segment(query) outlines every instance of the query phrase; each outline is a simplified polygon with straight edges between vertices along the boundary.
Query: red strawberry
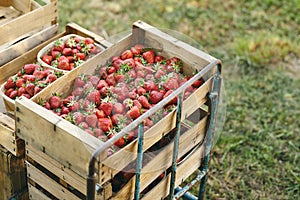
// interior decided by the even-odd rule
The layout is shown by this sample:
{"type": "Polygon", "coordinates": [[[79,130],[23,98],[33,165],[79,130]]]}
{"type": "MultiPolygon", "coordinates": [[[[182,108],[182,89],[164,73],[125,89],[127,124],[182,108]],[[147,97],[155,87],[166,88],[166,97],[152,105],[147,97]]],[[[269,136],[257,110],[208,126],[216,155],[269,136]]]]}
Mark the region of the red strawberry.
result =
{"type": "Polygon", "coordinates": [[[24,84],[25,86],[25,79],[21,78],[17,79],[15,83],[17,87],[20,87],[18,88],[23,87],[24,84]]]}
{"type": "Polygon", "coordinates": [[[94,131],[94,136],[98,138],[101,137],[105,136],[106,138],[106,136],[102,130],[102,129],[99,128],[95,128],[94,131]]]}
{"type": "Polygon", "coordinates": [[[144,47],[142,44],[138,44],[134,45],[135,50],[139,53],[137,54],[140,54],[144,47]]]}
{"type": "Polygon", "coordinates": [[[92,90],[92,91],[88,93],[86,97],[88,101],[89,100],[90,102],[94,102],[96,105],[100,105],[101,100],[100,93],[98,90],[92,90]]]}
{"type": "Polygon", "coordinates": [[[82,97],[83,95],[83,91],[85,90],[81,87],[79,87],[75,88],[76,89],[72,92],[72,96],[73,95],[76,97],[82,97]]]}
{"type": "Polygon", "coordinates": [[[86,55],[83,53],[80,52],[76,54],[76,58],[79,60],[85,60],[86,59],[86,55]]]}
{"type": "Polygon", "coordinates": [[[166,58],[162,57],[164,56],[159,55],[155,56],[155,62],[160,62],[164,60],[166,58]]]}
{"type": "Polygon", "coordinates": [[[92,84],[95,88],[97,86],[100,79],[99,77],[95,76],[89,76],[88,79],[92,84]]]}
{"type": "Polygon", "coordinates": [[[163,86],[166,91],[171,90],[176,90],[179,86],[177,79],[173,78],[169,78],[163,85],[163,86]]]}
{"type": "Polygon", "coordinates": [[[161,93],[161,92],[153,90],[152,92],[151,90],[150,96],[151,97],[149,97],[152,104],[156,104],[157,103],[163,99],[163,95],[165,95],[161,93]]]}
{"type": "Polygon", "coordinates": [[[84,121],[79,124],[77,125],[81,128],[84,129],[84,130],[89,128],[89,125],[84,121]]]}
{"type": "Polygon", "coordinates": [[[112,123],[111,119],[107,118],[99,118],[98,121],[98,127],[104,131],[104,132],[108,132],[111,128],[112,130],[112,123]]]}
{"type": "Polygon", "coordinates": [[[33,83],[30,83],[26,84],[25,88],[27,93],[31,96],[35,95],[34,94],[34,90],[35,86],[33,83]]]}
{"type": "Polygon", "coordinates": [[[9,97],[11,93],[11,92],[15,90],[14,88],[8,88],[10,89],[6,90],[4,94],[9,97]]]}
{"type": "Polygon", "coordinates": [[[9,98],[14,99],[17,97],[18,93],[18,91],[16,90],[14,90],[10,93],[9,98]]]}
{"type": "Polygon", "coordinates": [[[117,85],[116,84],[116,81],[114,75],[115,74],[109,74],[106,79],[107,84],[113,86],[117,85]]]}
{"type": "MultiPolygon", "coordinates": [[[[25,88],[24,87],[20,87],[18,90],[18,96],[22,96],[22,95],[27,93],[25,88]]],[[[30,98],[30,97],[29,96],[29,98],[30,98]]]]}
{"type": "Polygon", "coordinates": [[[79,110],[80,109],[80,105],[79,102],[78,102],[74,100],[71,100],[73,101],[69,101],[71,102],[67,104],[67,106],[69,109],[69,110],[73,112],[79,110]]]}
{"type": "Polygon", "coordinates": [[[46,83],[50,83],[54,82],[57,78],[57,76],[53,74],[49,74],[46,79],[46,83]]]}
{"type": "Polygon", "coordinates": [[[143,88],[143,87],[139,86],[137,88],[137,94],[141,96],[145,94],[146,94],[147,91],[143,88]]]}
{"type": "Polygon", "coordinates": [[[59,51],[60,52],[64,49],[65,45],[63,41],[63,40],[60,39],[56,41],[55,40],[54,45],[52,49],[56,51],[59,51]]]}
{"type": "Polygon", "coordinates": [[[151,80],[149,80],[145,82],[143,88],[144,86],[144,89],[148,92],[154,90],[158,90],[158,86],[151,80]]]}
{"type": "Polygon", "coordinates": [[[51,50],[51,55],[53,59],[53,60],[58,58],[59,57],[61,53],[60,52],[55,50],[51,50]]]}
{"type": "Polygon", "coordinates": [[[126,143],[124,138],[122,136],[121,138],[117,140],[114,144],[115,145],[120,148],[124,147],[126,143]]]}
{"type": "Polygon", "coordinates": [[[94,44],[94,40],[88,37],[84,38],[84,44],[94,44]]]}
{"type": "Polygon", "coordinates": [[[16,86],[15,83],[15,82],[11,76],[6,82],[4,86],[4,89],[9,90],[7,89],[14,88],[16,86]]]}
{"type": "Polygon", "coordinates": [[[34,91],[34,95],[35,95],[41,91],[42,91],[43,88],[39,86],[35,86],[34,91]]]}
{"type": "MultiPolygon", "coordinates": [[[[173,92],[173,90],[168,90],[163,97],[163,100],[165,98],[173,92]]],[[[170,104],[177,104],[177,97],[176,97],[172,99],[169,103],[170,104]]]]}
{"type": "Polygon", "coordinates": [[[37,67],[40,67],[38,65],[34,64],[28,64],[24,65],[23,69],[25,73],[29,75],[33,73],[37,67]]]}
{"type": "Polygon", "coordinates": [[[107,69],[107,73],[110,74],[115,73],[117,71],[115,67],[113,66],[109,66],[107,69]]]}
{"type": "Polygon", "coordinates": [[[74,88],[81,87],[83,87],[85,84],[85,76],[79,76],[81,77],[76,77],[74,81],[74,88]]]}
{"type": "Polygon", "coordinates": [[[98,90],[102,89],[104,87],[108,87],[108,85],[106,81],[101,79],[101,81],[100,79],[96,87],[98,90]]]}
{"type": "Polygon", "coordinates": [[[136,106],[140,109],[142,109],[143,106],[142,105],[139,100],[135,100],[137,99],[133,100],[133,105],[136,106]]]}
{"type": "Polygon", "coordinates": [[[202,79],[200,79],[196,81],[191,85],[195,88],[198,88],[202,85],[204,81],[202,79]]]}
{"type": "Polygon", "coordinates": [[[33,82],[31,83],[35,82],[36,79],[34,75],[23,75],[23,79],[24,78],[26,82],[33,82]]]}
{"type": "Polygon", "coordinates": [[[111,118],[113,125],[118,125],[119,119],[122,115],[123,117],[123,115],[116,113],[118,114],[114,114],[111,118]]]}
{"type": "Polygon", "coordinates": [[[101,103],[99,108],[104,111],[104,113],[108,116],[110,116],[112,112],[113,106],[114,105],[110,102],[103,102],[101,103]]]}
{"type": "Polygon", "coordinates": [[[96,113],[97,118],[102,118],[106,117],[106,116],[103,110],[100,110],[96,108],[95,115],[96,113]]]}
{"type": "Polygon", "coordinates": [[[135,119],[139,117],[141,115],[140,110],[137,106],[133,106],[127,113],[127,116],[133,119],[135,119]]]}
{"type": "Polygon", "coordinates": [[[154,76],[156,79],[160,79],[162,75],[163,77],[166,73],[161,69],[158,69],[156,73],[155,72],[154,76]]]}
{"type": "Polygon", "coordinates": [[[72,49],[70,48],[64,48],[62,52],[63,55],[67,56],[71,56],[72,54],[72,49]]]}
{"type": "Polygon", "coordinates": [[[68,59],[62,59],[64,60],[60,60],[58,63],[58,67],[57,65],[58,69],[67,70],[67,71],[71,70],[71,67],[69,63],[68,59]]]}
{"type": "Polygon", "coordinates": [[[127,50],[123,51],[120,57],[122,60],[125,60],[129,58],[133,58],[133,52],[132,54],[131,50],[127,50]]]}
{"type": "Polygon", "coordinates": [[[49,65],[51,65],[51,63],[53,60],[53,59],[52,55],[50,55],[44,54],[42,57],[42,61],[49,65]]]}
{"type": "Polygon", "coordinates": [[[142,54],[143,57],[148,63],[153,64],[155,61],[155,54],[153,50],[149,50],[145,52],[142,54]]]}
{"type": "Polygon", "coordinates": [[[29,99],[32,97],[27,93],[24,93],[20,96],[23,96],[29,99]]]}
{"type": "Polygon", "coordinates": [[[64,106],[62,106],[61,111],[62,114],[67,114],[71,111],[70,110],[68,107],[64,106]]]}
{"type": "Polygon", "coordinates": [[[118,113],[116,114],[123,114],[124,112],[124,107],[122,103],[117,102],[117,104],[116,102],[113,106],[112,113],[114,114],[118,113]]]}
{"type": "Polygon", "coordinates": [[[143,108],[149,109],[150,107],[151,109],[151,105],[148,100],[145,96],[139,96],[138,101],[142,104],[143,108]]]}
{"type": "Polygon", "coordinates": [[[85,119],[83,114],[79,112],[74,112],[73,115],[73,119],[74,117],[75,124],[81,124],[79,123],[84,122],[84,118],[85,119]]]}
{"type": "Polygon", "coordinates": [[[36,78],[37,80],[41,80],[45,78],[47,75],[45,71],[35,70],[33,73],[33,74],[36,78]]]}
{"type": "Polygon", "coordinates": [[[62,104],[62,100],[59,96],[53,95],[55,96],[51,96],[49,99],[49,102],[52,110],[53,109],[60,108],[62,104]]]}
{"type": "Polygon", "coordinates": [[[96,115],[94,114],[89,114],[91,115],[87,115],[85,118],[86,123],[91,127],[94,128],[98,125],[97,124],[98,120],[96,115]]]}

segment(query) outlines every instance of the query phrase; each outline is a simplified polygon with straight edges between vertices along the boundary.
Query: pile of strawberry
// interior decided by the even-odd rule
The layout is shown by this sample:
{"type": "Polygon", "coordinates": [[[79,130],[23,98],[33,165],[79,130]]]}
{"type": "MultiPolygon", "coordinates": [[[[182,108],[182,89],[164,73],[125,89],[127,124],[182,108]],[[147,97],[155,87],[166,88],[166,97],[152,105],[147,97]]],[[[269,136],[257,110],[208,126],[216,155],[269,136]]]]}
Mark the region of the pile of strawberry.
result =
{"type": "Polygon", "coordinates": [[[55,80],[63,75],[63,72],[59,71],[51,70],[43,67],[38,64],[27,64],[22,67],[22,68],[16,75],[9,78],[8,79],[5,83],[3,87],[4,87],[4,94],[10,98],[12,99],[16,99],[17,97],[24,96],[28,98],[30,98],[38,93],[46,87],[46,86],[55,81],[55,80]]]}
{"type": "MultiPolygon", "coordinates": [[[[156,55],[153,50],[144,48],[141,44],[137,44],[130,49],[126,50],[119,56],[114,56],[107,65],[101,66],[96,69],[93,75],[81,75],[74,80],[74,87],[72,93],[65,98],[54,94],[45,102],[40,102],[40,104],[58,115],[80,127],[90,134],[104,141],[112,137],[130,123],[169,95],[183,84],[191,78],[182,74],[183,68],[182,62],[179,58],[175,57],[167,59],[160,55],[156,55]]],[[[144,129],[146,130],[177,106],[177,98],[173,98],[164,109],[156,113],[145,121],[144,129]]],[[[134,130],[118,140],[115,145],[121,148],[137,137],[137,130],[134,130]]],[[[184,99],[195,91],[204,81],[198,80],[191,86],[185,90],[184,99]]]]}
{"type": "Polygon", "coordinates": [[[51,66],[59,69],[69,71],[77,67],[90,57],[100,52],[100,50],[95,44],[94,40],[90,38],[87,37],[82,39],[78,37],[74,36],[72,36],[66,40],[65,41],[61,38],[54,42],[54,46],[50,49],[41,57],[42,61],[51,66]]]}

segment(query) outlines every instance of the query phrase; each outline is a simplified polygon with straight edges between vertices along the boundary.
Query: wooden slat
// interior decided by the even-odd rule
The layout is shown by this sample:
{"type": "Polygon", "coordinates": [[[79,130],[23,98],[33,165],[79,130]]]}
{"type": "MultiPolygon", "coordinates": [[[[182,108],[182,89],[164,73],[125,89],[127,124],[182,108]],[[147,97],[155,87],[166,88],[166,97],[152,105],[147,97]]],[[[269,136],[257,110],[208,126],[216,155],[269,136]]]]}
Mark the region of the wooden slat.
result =
{"type": "Polygon", "coordinates": [[[18,10],[24,12],[22,13],[26,13],[30,11],[30,8],[31,0],[21,0],[23,1],[17,0],[1,0],[0,5],[0,6],[4,6],[7,7],[12,6],[18,10]]]}
{"type": "MultiPolygon", "coordinates": [[[[176,177],[175,184],[176,187],[180,185],[181,184],[183,180],[185,180],[200,167],[201,163],[201,155],[203,155],[204,151],[204,146],[201,146],[198,150],[193,153],[187,160],[177,167],[176,177]]],[[[160,199],[167,196],[169,193],[170,182],[171,178],[171,174],[170,174],[161,181],[150,191],[144,196],[143,195],[143,200],[147,200],[160,199]]]]}
{"type": "Polygon", "coordinates": [[[33,48],[56,35],[58,31],[58,24],[56,24],[44,29],[40,30],[29,37],[15,44],[9,46],[3,49],[0,49],[0,66],[1,66],[19,56],[28,51],[28,50],[33,48]]]}
{"type": "Polygon", "coordinates": [[[44,193],[33,186],[34,185],[28,184],[29,198],[31,200],[51,200],[51,198],[47,197],[44,193]]]}
{"type": "Polygon", "coordinates": [[[59,184],[50,178],[45,174],[40,171],[35,167],[31,164],[29,162],[25,161],[26,162],[27,170],[27,177],[39,185],[46,190],[51,194],[56,197],[60,199],[67,199],[77,200],[81,199],[79,198],[75,195],[59,184]]]}
{"type": "Polygon", "coordinates": [[[21,15],[21,12],[18,11],[12,8],[8,7],[0,7],[0,26],[7,23],[17,17],[21,15]]]}
{"type": "MultiPolygon", "coordinates": [[[[140,182],[141,186],[141,191],[144,189],[162,173],[171,166],[173,150],[173,144],[172,142],[164,148],[142,169],[140,182]]],[[[207,117],[205,117],[193,127],[185,132],[179,139],[179,146],[178,157],[180,158],[191,150],[194,146],[198,144],[203,140],[205,133],[205,128],[207,120],[207,117]]],[[[135,176],[133,176],[129,182],[114,196],[114,199],[124,199],[125,196],[127,200],[128,199],[133,199],[134,190],[135,182],[135,176]]]]}
{"type": "Polygon", "coordinates": [[[16,112],[16,116],[19,120],[17,121],[18,135],[21,138],[27,143],[44,152],[58,161],[67,166],[82,176],[86,176],[89,160],[93,151],[98,147],[104,143],[95,137],[88,134],[83,130],[42,107],[27,98],[19,98],[16,102],[17,111],[16,112]]]}
{"type": "Polygon", "coordinates": [[[86,179],[80,176],[57,161],[41,151],[37,150],[28,144],[26,147],[26,155],[52,173],[82,193],[86,195],[86,179]]]}
{"type": "Polygon", "coordinates": [[[19,37],[26,33],[43,26],[48,23],[56,20],[57,18],[57,2],[55,1],[40,8],[27,13],[19,17],[14,19],[6,24],[1,25],[0,28],[1,32],[0,33],[0,45],[19,37]],[[22,29],[18,28],[18,27],[22,26],[22,29]],[[21,25],[26,24],[26,27],[21,25]]]}

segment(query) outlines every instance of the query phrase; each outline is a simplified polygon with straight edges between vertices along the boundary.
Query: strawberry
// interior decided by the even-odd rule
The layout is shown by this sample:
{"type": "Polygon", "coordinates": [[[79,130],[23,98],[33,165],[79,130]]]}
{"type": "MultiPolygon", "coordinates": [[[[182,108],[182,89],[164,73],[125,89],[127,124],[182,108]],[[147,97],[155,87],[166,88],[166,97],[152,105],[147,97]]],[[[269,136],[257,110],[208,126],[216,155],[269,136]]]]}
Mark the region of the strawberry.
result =
{"type": "Polygon", "coordinates": [[[99,90],[102,89],[104,87],[108,87],[108,85],[106,81],[101,79],[101,81],[100,79],[96,87],[98,91],[99,90]]]}
{"type": "Polygon", "coordinates": [[[71,111],[70,110],[68,107],[64,106],[62,106],[61,111],[62,114],[67,114],[71,111]]]}
{"type": "Polygon", "coordinates": [[[143,107],[139,100],[135,99],[134,101],[133,99],[133,106],[137,106],[139,109],[143,109],[141,108],[143,107]]]}
{"type": "Polygon", "coordinates": [[[163,82],[163,86],[166,91],[171,90],[176,90],[179,86],[178,81],[174,78],[169,78],[164,84],[163,82]]]}
{"type": "Polygon", "coordinates": [[[75,124],[79,124],[85,121],[83,120],[85,119],[83,114],[79,112],[74,112],[73,115],[73,119],[74,117],[75,124]]]}
{"type": "Polygon", "coordinates": [[[72,91],[72,95],[74,95],[76,97],[82,97],[83,95],[84,89],[82,87],[78,87],[76,88],[72,91]]]}
{"type": "Polygon", "coordinates": [[[18,90],[18,95],[19,97],[22,96],[22,95],[27,93],[25,88],[23,87],[22,87],[18,88],[17,92],[18,90]]]}
{"type": "Polygon", "coordinates": [[[14,99],[17,97],[18,93],[18,91],[16,90],[14,90],[10,93],[9,98],[14,99]]]}
{"type": "Polygon", "coordinates": [[[58,63],[58,67],[57,65],[58,69],[67,70],[67,71],[71,70],[71,69],[68,59],[62,59],[64,60],[60,60],[58,63]]]}
{"type": "Polygon", "coordinates": [[[81,87],[83,87],[84,86],[86,82],[85,83],[86,78],[83,74],[82,76],[76,77],[74,81],[74,88],[81,87]]]}
{"type": "Polygon", "coordinates": [[[27,93],[24,93],[20,96],[23,96],[29,99],[32,97],[27,93]]]}
{"type": "Polygon", "coordinates": [[[143,57],[148,63],[153,64],[155,61],[155,54],[153,50],[149,50],[145,52],[142,54],[143,57]]]}
{"type": "Polygon", "coordinates": [[[62,51],[62,54],[66,56],[71,56],[72,54],[72,49],[67,47],[68,48],[64,48],[62,51]]]}
{"type": "Polygon", "coordinates": [[[49,100],[49,102],[52,110],[53,109],[60,108],[62,104],[62,99],[58,96],[54,95],[50,97],[49,100]]]}
{"type": "Polygon", "coordinates": [[[99,77],[95,76],[89,76],[88,79],[92,84],[95,88],[97,86],[100,79],[99,77]]]}
{"type": "MultiPolygon", "coordinates": [[[[168,90],[163,97],[163,100],[165,98],[173,92],[173,90],[168,90]]],[[[177,97],[173,98],[169,103],[170,104],[175,104],[176,106],[177,102],[177,97]]]]}
{"type": "Polygon", "coordinates": [[[102,130],[102,129],[99,128],[95,128],[94,131],[94,136],[98,138],[101,137],[105,136],[106,138],[106,136],[102,130]]]}
{"type": "Polygon", "coordinates": [[[109,66],[107,69],[107,73],[110,74],[115,73],[117,71],[115,67],[113,66],[109,66]]]}
{"type": "Polygon", "coordinates": [[[102,131],[107,132],[111,129],[112,129],[112,123],[111,119],[107,118],[99,118],[98,121],[98,126],[102,131]]]}
{"type": "Polygon", "coordinates": [[[158,69],[154,75],[154,78],[159,79],[167,73],[161,69],[158,69]]]}
{"type": "Polygon", "coordinates": [[[148,100],[145,96],[139,96],[138,99],[138,101],[142,104],[143,108],[144,108],[148,109],[152,107],[148,100]]]}
{"type": "Polygon", "coordinates": [[[122,137],[120,138],[113,144],[120,148],[124,147],[126,143],[124,138],[122,137]]]}
{"type": "Polygon", "coordinates": [[[78,125],[81,129],[85,130],[89,128],[89,125],[84,121],[79,124],[78,125]]]}
{"type": "Polygon", "coordinates": [[[23,77],[25,80],[25,82],[33,82],[31,83],[35,82],[36,79],[34,75],[23,75],[23,77]]]}
{"type": "Polygon", "coordinates": [[[103,110],[100,110],[96,108],[95,115],[96,113],[97,118],[102,118],[106,117],[106,116],[103,110]]]}
{"type": "Polygon", "coordinates": [[[158,63],[156,62],[161,62],[166,59],[164,57],[160,55],[156,55],[155,58],[155,62],[158,63]]]}
{"type": "Polygon", "coordinates": [[[122,115],[117,113],[118,114],[114,114],[111,118],[113,125],[118,125],[119,121],[119,118],[123,116],[122,115]]]}
{"type": "Polygon", "coordinates": [[[51,55],[54,61],[56,59],[60,56],[60,53],[61,55],[60,51],[52,50],[51,51],[51,55]]]}
{"type": "Polygon", "coordinates": [[[88,37],[84,38],[84,42],[83,40],[84,44],[94,44],[94,40],[91,38],[88,37]]]}
{"type": "Polygon", "coordinates": [[[15,90],[14,88],[11,88],[7,89],[4,93],[5,95],[9,97],[11,93],[11,92],[15,90]]]}
{"type": "Polygon", "coordinates": [[[160,92],[155,90],[154,90],[152,91],[151,92],[149,98],[152,104],[156,104],[157,103],[163,99],[163,95],[165,95],[160,92]]]}
{"type": "Polygon", "coordinates": [[[98,123],[97,119],[98,120],[96,115],[94,114],[89,114],[91,115],[87,115],[85,118],[85,121],[90,127],[95,128],[97,125],[97,121],[98,123]]]}
{"type": "Polygon", "coordinates": [[[124,107],[122,103],[118,102],[114,104],[112,109],[112,113],[114,114],[118,113],[116,114],[120,114],[124,113],[124,107]]]}
{"type": "Polygon", "coordinates": [[[106,79],[107,84],[111,86],[115,86],[116,85],[116,81],[114,75],[115,74],[109,74],[106,79]]]}
{"type": "Polygon", "coordinates": [[[85,60],[86,58],[86,57],[85,53],[83,53],[79,52],[75,54],[78,61],[79,60],[85,60]]]}
{"type": "Polygon", "coordinates": [[[132,119],[136,119],[137,118],[141,115],[140,110],[137,106],[134,106],[125,114],[132,119]]]}
{"type": "Polygon", "coordinates": [[[33,73],[37,67],[40,67],[38,65],[34,64],[28,64],[24,65],[23,69],[25,73],[29,75],[33,73]]]}
{"type": "Polygon", "coordinates": [[[195,88],[198,88],[205,82],[201,79],[200,79],[196,81],[191,85],[195,88]]]}
{"type": "Polygon", "coordinates": [[[51,63],[53,60],[53,56],[51,55],[44,54],[42,57],[42,61],[49,65],[51,65],[51,63]]]}
{"type": "Polygon", "coordinates": [[[113,106],[114,105],[110,102],[103,102],[101,103],[99,108],[104,111],[104,113],[108,116],[110,116],[112,112],[113,106]]]}
{"type": "Polygon", "coordinates": [[[76,100],[72,100],[67,104],[67,108],[68,107],[70,111],[74,112],[80,109],[80,105],[79,102],[75,101],[76,100]]]}
{"type": "Polygon", "coordinates": [[[147,92],[155,90],[157,91],[158,90],[158,86],[151,80],[149,80],[145,82],[143,86],[146,91],[147,92]]]}
{"type": "Polygon", "coordinates": [[[132,54],[131,50],[127,50],[123,51],[120,57],[122,60],[125,60],[129,58],[133,58],[133,52],[132,54]]]}
{"type": "Polygon", "coordinates": [[[89,100],[90,102],[94,102],[96,105],[100,105],[101,97],[100,98],[100,93],[99,91],[94,89],[95,90],[90,91],[87,95],[86,97],[88,101],[89,100]]]}
{"type": "Polygon", "coordinates": [[[34,94],[34,91],[35,85],[32,83],[27,83],[25,87],[27,93],[31,96],[35,95],[34,94]]]}
{"type": "Polygon", "coordinates": [[[18,88],[23,87],[24,84],[25,86],[25,79],[21,78],[20,78],[18,79],[17,79],[15,83],[18,88]]]}
{"type": "Polygon", "coordinates": [[[62,39],[60,39],[56,41],[55,40],[54,45],[52,49],[56,51],[59,51],[60,52],[64,49],[65,45],[62,39]]]}
{"type": "Polygon", "coordinates": [[[138,53],[139,55],[142,51],[144,47],[142,44],[137,44],[135,45],[134,46],[135,49],[138,53]]]}
{"type": "Polygon", "coordinates": [[[46,79],[46,83],[50,83],[54,82],[57,78],[57,76],[53,74],[49,74],[46,79]]]}
{"type": "Polygon", "coordinates": [[[9,77],[4,86],[4,89],[9,90],[7,89],[14,88],[16,85],[14,80],[11,76],[10,79],[9,77]]]}
{"type": "Polygon", "coordinates": [[[41,91],[42,91],[43,88],[37,85],[37,86],[34,87],[34,95],[35,95],[41,91]]]}
{"type": "Polygon", "coordinates": [[[41,80],[45,78],[46,76],[46,72],[45,71],[35,70],[33,73],[33,74],[37,80],[41,80]]]}
{"type": "Polygon", "coordinates": [[[136,91],[134,89],[133,91],[129,91],[128,95],[130,99],[136,99],[137,95],[136,91]]]}
{"type": "Polygon", "coordinates": [[[147,91],[142,87],[140,86],[138,87],[137,88],[137,94],[141,96],[145,94],[146,94],[147,91]]]}

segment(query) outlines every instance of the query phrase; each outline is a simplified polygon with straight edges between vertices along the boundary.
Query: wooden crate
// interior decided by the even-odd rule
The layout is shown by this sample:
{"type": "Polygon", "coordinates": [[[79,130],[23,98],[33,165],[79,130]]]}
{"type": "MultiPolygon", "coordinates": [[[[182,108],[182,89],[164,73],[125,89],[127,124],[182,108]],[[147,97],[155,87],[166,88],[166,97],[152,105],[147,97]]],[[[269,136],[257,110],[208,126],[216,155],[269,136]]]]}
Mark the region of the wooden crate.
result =
{"type": "Polygon", "coordinates": [[[17,1],[13,0],[5,0],[0,2],[0,66],[6,63],[28,51],[30,49],[34,47],[57,34],[58,30],[57,20],[58,18],[57,0],[43,0],[39,2],[32,0],[17,1]]]}
{"type": "MultiPolygon", "coordinates": [[[[184,64],[184,73],[191,74],[196,70],[200,71],[209,64],[213,63],[216,65],[202,77],[205,82],[201,87],[184,101],[182,113],[182,134],[179,141],[179,157],[182,158],[194,150],[197,152],[189,155],[178,169],[180,173],[177,173],[177,185],[201,165],[201,154],[203,150],[202,144],[206,129],[209,110],[205,105],[207,101],[207,97],[212,88],[213,78],[216,72],[217,59],[172,37],[141,21],[134,23],[132,33],[116,44],[108,48],[103,52],[91,59],[89,63],[84,64],[72,71],[40,93],[33,101],[23,98],[16,101],[16,110],[18,134],[30,146],[44,153],[83,178],[87,175],[88,165],[92,152],[97,148],[102,146],[104,143],[72,124],[50,112],[35,103],[39,98],[44,99],[48,99],[52,93],[62,93],[66,95],[72,91],[74,78],[83,73],[91,75],[97,66],[104,65],[114,55],[119,55],[121,52],[137,43],[144,44],[144,46],[153,48],[162,55],[166,57],[170,57],[175,56],[181,58],[184,64]],[[184,169],[190,166],[190,170],[184,169]],[[201,117],[194,117],[200,114],[201,117]],[[27,120],[29,115],[31,120],[27,120]]],[[[134,175],[119,191],[112,191],[112,181],[122,170],[136,160],[138,142],[135,140],[111,156],[107,157],[105,151],[101,156],[97,167],[98,183],[102,188],[100,196],[111,195],[111,199],[133,199],[133,194],[135,182],[134,175]]],[[[169,144],[162,151],[158,152],[147,164],[143,166],[141,178],[141,191],[145,189],[150,190],[145,194],[145,198],[149,192],[156,193],[158,198],[164,198],[169,192],[164,189],[170,182],[168,177],[159,182],[160,187],[149,188],[159,175],[163,173],[169,169],[171,165],[172,151],[173,144],[169,144]]],[[[143,144],[143,151],[146,155],[148,150],[165,136],[170,134],[175,127],[176,117],[176,110],[174,110],[156,124],[149,129],[145,133],[143,144]]]]}
{"type": "MultiPolygon", "coordinates": [[[[103,38],[94,33],[89,31],[74,23],[69,23],[66,27],[66,31],[62,33],[55,36],[41,44],[19,57],[0,67],[0,83],[2,84],[11,76],[17,73],[21,68],[23,66],[28,63],[33,63],[37,61],[37,55],[40,49],[41,49],[48,44],[67,34],[75,34],[80,35],[84,37],[90,37],[99,43],[103,40],[103,38]]],[[[6,108],[2,108],[2,95],[1,98],[1,105],[2,114],[0,111],[0,145],[4,146],[8,150],[15,156],[19,156],[24,154],[24,147],[25,145],[24,140],[20,139],[15,133],[14,109],[7,110],[8,106],[6,108]],[[3,113],[10,113],[8,115],[3,113]]],[[[105,44],[108,45],[108,43],[105,44]]]]}
{"type": "Polygon", "coordinates": [[[2,200],[13,199],[17,199],[21,200],[22,199],[27,199],[27,182],[26,177],[25,160],[24,156],[18,157],[15,156],[8,151],[3,147],[0,144],[0,199],[2,200]]]}

